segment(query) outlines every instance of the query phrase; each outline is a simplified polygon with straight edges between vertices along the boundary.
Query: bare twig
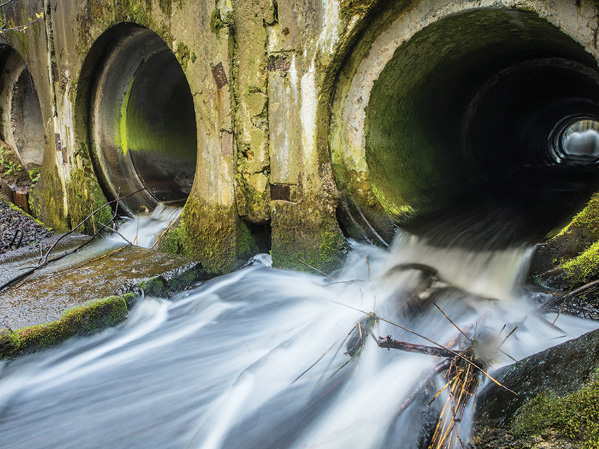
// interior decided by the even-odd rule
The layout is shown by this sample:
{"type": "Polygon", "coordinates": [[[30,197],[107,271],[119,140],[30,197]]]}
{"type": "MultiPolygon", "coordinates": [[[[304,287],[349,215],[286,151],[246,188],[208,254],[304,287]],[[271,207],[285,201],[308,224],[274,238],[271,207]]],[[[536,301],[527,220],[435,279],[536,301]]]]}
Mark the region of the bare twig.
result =
{"type": "Polygon", "coordinates": [[[327,277],[336,281],[337,279],[326,273],[325,273],[309,264],[303,260],[302,259],[298,259],[299,261],[308,267],[321,274],[327,277]]]}
{"type": "Polygon", "coordinates": [[[457,326],[445,312],[434,302],[433,303],[433,304],[445,317],[469,342],[472,342],[472,339],[461,330],[459,326],[457,326]]]}
{"type": "Polygon", "coordinates": [[[13,2],[14,1],[16,0],[8,0],[4,2],[5,3],[0,4],[0,8],[9,4],[13,2]]]}
{"type": "Polygon", "coordinates": [[[156,246],[162,239],[170,230],[171,228],[175,223],[178,219],[178,216],[177,218],[171,221],[165,230],[163,230],[159,237],[156,240],[150,249],[154,249],[156,246]]]}
{"type": "MultiPolygon", "coordinates": [[[[472,365],[481,372],[494,383],[504,389],[510,392],[515,395],[517,395],[517,393],[505,386],[495,379],[483,369],[474,363],[470,360],[466,359],[463,355],[456,351],[450,349],[438,343],[433,340],[407,328],[401,325],[385,319],[377,315],[376,316],[377,319],[385,322],[421,338],[438,347],[446,350],[450,352],[454,355],[462,359],[468,363],[472,365]]],[[[354,307],[332,300],[331,301],[335,303],[352,309],[368,315],[369,313],[354,307]]]]}
{"type": "Polygon", "coordinates": [[[118,231],[115,229],[109,227],[103,223],[99,221],[97,223],[101,225],[103,229],[106,229],[118,235],[129,245],[133,245],[134,244],[130,241],[118,231]]]}
{"type": "MultiPolygon", "coordinates": [[[[414,402],[418,396],[430,383],[435,376],[441,372],[446,370],[449,368],[451,361],[450,359],[446,359],[438,363],[428,375],[425,379],[420,382],[413,390],[411,394],[406,398],[401,406],[398,410],[397,415],[401,414],[404,411],[414,402]]],[[[434,400],[434,397],[429,404],[434,400]]]]}
{"type": "Polygon", "coordinates": [[[502,342],[499,344],[498,349],[504,344],[507,340],[518,328],[518,326],[515,326],[504,338],[502,342]]]}
{"type": "Polygon", "coordinates": [[[377,343],[379,347],[389,349],[396,349],[408,352],[423,353],[421,354],[433,355],[439,357],[454,357],[454,352],[441,348],[422,345],[409,343],[392,339],[390,335],[386,337],[378,337],[377,343]]]}
{"type": "MultiPolygon", "coordinates": [[[[101,231],[98,231],[84,243],[73,250],[69,252],[68,251],[50,260],[48,258],[50,254],[61,240],[72,233],[90,219],[95,214],[112,204],[117,203],[117,207],[120,200],[128,197],[145,190],[145,187],[134,192],[106,203],[95,210],[79,224],[69,231],[60,236],[51,246],[48,250],[45,255],[43,255],[37,267],[35,267],[6,282],[0,286],[0,292],[2,292],[9,287],[20,281],[29,277],[49,263],[59,260],[82,249],[94,240],[101,231]]],[[[112,222],[116,217],[116,211],[115,213],[110,222],[112,222]]]]}
{"type": "MultiPolygon", "coordinates": [[[[106,203],[102,206],[91,212],[85,219],[72,229],[66,233],[65,233],[58,239],[54,243],[50,248],[44,257],[42,261],[42,266],[46,262],[48,257],[51,252],[62,239],[71,234],[80,227],[84,224],[92,217],[97,213],[112,204],[116,203],[118,204],[121,200],[131,196],[140,192],[146,189],[144,186],[143,188],[119,198],[115,200],[110,201],[106,203]]],[[[94,237],[98,234],[96,233],[94,237]]]]}
{"type": "Polygon", "coordinates": [[[554,325],[561,314],[565,306],[567,299],[599,285],[599,280],[595,280],[588,283],[580,287],[573,291],[570,291],[558,299],[564,298],[556,316],[552,323],[554,325]]]}

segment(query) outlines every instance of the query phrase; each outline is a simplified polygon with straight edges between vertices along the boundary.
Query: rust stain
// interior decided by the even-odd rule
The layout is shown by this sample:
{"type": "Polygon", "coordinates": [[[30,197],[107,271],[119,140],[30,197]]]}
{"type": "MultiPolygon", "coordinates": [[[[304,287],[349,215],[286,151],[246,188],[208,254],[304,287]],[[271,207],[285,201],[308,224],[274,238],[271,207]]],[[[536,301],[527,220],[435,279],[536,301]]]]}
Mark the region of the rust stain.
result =
{"type": "Polygon", "coordinates": [[[218,90],[222,89],[224,86],[228,85],[228,81],[225,70],[221,62],[220,62],[212,68],[212,73],[216,83],[218,90]]]}

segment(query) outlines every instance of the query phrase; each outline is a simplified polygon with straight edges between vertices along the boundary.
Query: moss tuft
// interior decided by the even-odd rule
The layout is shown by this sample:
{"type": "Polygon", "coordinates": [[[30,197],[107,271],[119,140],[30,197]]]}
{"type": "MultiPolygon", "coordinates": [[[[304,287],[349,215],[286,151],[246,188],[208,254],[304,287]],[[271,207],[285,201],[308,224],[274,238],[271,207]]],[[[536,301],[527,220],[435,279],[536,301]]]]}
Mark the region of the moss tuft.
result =
{"type": "Polygon", "coordinates": [[[574,441],[582,443],[582,447],[589,449],[599,449],[599,380],[596,379],[584,388],[563,397],[558,396],[552,392],[548,392],[540,394],[523,406],[518,412],[513,429],[514,436],[518,438],[525,438],[542,434],[549,430],[574,441]]]}
{"type": "Polygon", "coordinates": [[[578,213],[571,221],[558,235],[558,237],[563,235],[572,234],[577,229],[584,229],[589,238],[593,240],[599,240],[599,193],[595,193],[591,198],[583,210],[578,213]]]}
{"type": "Polygon", "coordinates": [[[139,282],[138,286],[146,295],[160,297],[166,297],[168,293],[168,288],[166,279],[161,276],[156,276],[150,279],[139,282]]]}
{"type": "Polygon", "coordinates": [[[166,16],[171,16],[172,12],[172,0],[159,0],[159,5],[161,9],[166,16]]]}
{"type": "Polygon", "coordinates": [[[210,29],[213,33],[217,33],[223,28],[227,25],[226,24],[221,18],[221,13],[219,8],[216,8],[211,12],[210,17],[210,29]]]}
{"type": "Polygon", "coordinates": [[[0,329],[0,359],[3,354],[8,354],[12,353],[16,351],[19,345],[19,341],[18,337],[12,330],[8,329],[0,329]]]}
{"type": "Polygon", "coordinates": [[[175,52],[175,55],[181,66],[184,71],[186,70],[190,61],[193,63],[195,61],[196,57],[195,53],[192,53],[189,47],[182,42],[178,42],[175,52]]]}
{"type": "Polygon", "coordinates": [[[597,277],[599,273],[599,242],[596,242],[585,251],[582,254],[575,258],[562,263],[561,267],[565,272],[567,280],[576,286],[587,282],[597,277]]]}
{"type": "Polygon", "coordinates": [[[342,17],[346,18],[350,18],[356,15],[363,15],[369,12],[378,0],[342,0],[340,6],[342,17]]]}

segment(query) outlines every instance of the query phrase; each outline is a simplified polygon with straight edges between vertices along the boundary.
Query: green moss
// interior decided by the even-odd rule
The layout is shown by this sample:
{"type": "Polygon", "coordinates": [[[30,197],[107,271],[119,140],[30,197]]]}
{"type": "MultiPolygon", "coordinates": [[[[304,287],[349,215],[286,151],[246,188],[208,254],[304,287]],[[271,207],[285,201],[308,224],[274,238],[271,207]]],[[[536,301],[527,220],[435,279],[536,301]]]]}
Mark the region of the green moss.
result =
{"type": "Polygon", "coordinates": [[[591,279],[596,277],[599,272],[599,242],[596,242],[592,245],[579,256],[573,259],[567,261],[561,264],[561,267],[564,271],[568,279],[575,285],[581,284],[587,282],[591,279]]]}
{"type": "Polygon", "coordinates": [[[288,268],[303,271],[314,272],[314,268],[324,272],[329,272],[338,267],[345,247],[345,241],[336,221],[334,214],[330,214],[316,203],[311,206],[305,205],[300,208],[297,204],[285,202],[275,202],[273,209],[272,257],[274,266],[281,268],[288,268]]]}
{"type": "MultiPolygon", "coordinates": [[[[99,300],[91,301],[65,311],[57,321],[22,328],[9,335],[10,343],[7,350],[0,350],[0,358],[16,356],[20,354],[33,352],[56,345],[72,337],[82,335],[88,335],[102,329],[115,326],[126,319],[128,312],[128,308],[132,303],[135,297],[132,293],[122,296],[113,296],[99,300]]],[[[7,332],[0,333],[0,349],[3,335],[7,334],[7,332]]]]}
{"type": "Polygon", "coordinates": [[[182,254],[201,262],[205,271],[208,275],[216,275],[232,271],[241,257],[247,257],[247,253],[251,247],[234,208],[213,205],[209,205],[191,196],[187,202],[182,213],[180,225],[169,233],[160,249],[168,252],[182,254]]]}
{"type": "MultiPolygon", "coordinates": [[[[72,173],[67,188],[67,195],[71,228],[75,227],[88,217],[93,211],[105,205],[107,201],[93,173],[89,167],[75,169],[72,173]]],[[[110,207],[105,207],[84,224],[81,231],[88,234],[93,234],[99,227],[98,222],[106,224],[112,219],[112,211],[110,207]]]]}
{"type": "Polygon", "coordinates": [[[57,166],[45,167],[42,171],[40,179],[31,193],[30,198],[30,208],[32,215],[39,218],[49,225],[58,232],[64,232],[68,230],[68,225],[63,202],[64,194],[57,166]]]}
{"type": "Polygon", "coordinates": [[[595,193],[591,198],[583,210],[579,212],[563,230],[559,233],[557,237],[570,234],[578,229],[584,229],[589,238],[593,240],[599,240],[599,193],[595,193]]]}
{"type": "Polygon", "coordinates": [[[258,247],[256,243],[255,239],[252,234],[246,223],[240,222],[238,237],[237,248],[237,257],[244,259],[249,259],[250,257],[258,252],[258,247]]]}
{"type": "Polygon", "coordinates": [[[166,279],[161,276],[156,276],[152,278],[141,282],[137,285],[146,295],[153,296],[162,297],[166,297],[168,293],[168,287],[166,279]]]}
{"type": "Polygon", "coordinates": [[[193,54],[188,46],[181,42],[178,42],[176,50],[175,55],[181,66],[184,71],[187,69],[188,64],[191,60],[192,64],[195,60],[195,54],[193,54]]]}
{"type": "Polygon", "coordinates": [[[357,15],[363,15],[370,11],[374,5],[379,1],[377,0],[342,0],[340,3],[340,8],[342,17],[351,17],[357,15]]]}
{"type": "MultiPolygon", "coordinates": [[[[240,216],[254,222],[263,222],[269,220],[269,203],[270,199],[268,187],[260,191],[253,187],[247,180],[248,176],[238,172],[235,176],[236,186],[235,190],[236,204],[240,216]]],[[[238,171],[243,170],[243,164],[238,164],[238,171]]]]}
{"type": "Polygon", "coordinates": [[[25,212],[19,207],[12,203],[8,202],[9,207],[14,210],[17,211],[30,218],[43,228],[49,229],[46,224],[45,224],[40,220],[34,217],[33,217],[25,212]]]}
{"type": "Polygon", "coordinates": [[[210,17],[210,29],[213,33],[217,33],[223,28],[227,25],[226,24],[221,18],[221,13],[219,8],[216,8],[211,12],[210,17]]]}
{"type": "Polygon", "coordinates": [[[164,14],[168,16],[171,16],[172,12],[172,0],[159,0],[159,5],[164,14]]]}
{"type": "Polygon", "coordinates": [[[518,412],[513,429],[513,433],[517,438],[530,437],[541,434],[548,430],[552,430],[559,435],[581,443],[585,449],[599,449],[599,380],[595,380],[585,387],[564,397],[559,397],[552,392],[548,392],[540,394],[523,406],[518,412]]]}
{"type": "Polygon", "coordinates": [[[548,243],[557,248],[557,253],[561,255],[562,259],[557,261],[565,274],[567,280],[575,286],[596,278],[599,273],[599,193],[595,193],[582,211],[578,213],[564,229],[548,243]]]}
{"type": "Polygon", "coordinates": [[[11,354],[15,352],[18,348],[19,344],[19,340],[17,335],[13,331],[9,329],[0,329],[0,359],[5,354],[11,354]]]}

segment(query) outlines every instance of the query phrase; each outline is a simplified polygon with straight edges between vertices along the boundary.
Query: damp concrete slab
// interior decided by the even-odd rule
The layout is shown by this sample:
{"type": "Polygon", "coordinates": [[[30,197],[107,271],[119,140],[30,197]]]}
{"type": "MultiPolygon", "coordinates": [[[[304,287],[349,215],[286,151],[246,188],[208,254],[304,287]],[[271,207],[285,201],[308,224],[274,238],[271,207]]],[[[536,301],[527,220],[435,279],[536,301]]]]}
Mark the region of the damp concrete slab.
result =
{"type": "MultiPolygon", "coordinates": [[[[178,289],[184,288],[186,283],[193,284],[203,277],[199,263],[183,256],[163,253],[111,240],[100,240],[71,253],[89,240],[89,236],[71,235],[57,243],[50,258],[67,253],[65,257],[50,263],[21,281],[0,292],[0,328],[18,329],[59,319],[64,311],[92,300],[144,290],[150,290],[155,294],[167,294],[169,282],[176,283],[178,289]]],[[[0,255],[0,286],[40,263],[40,249],[30,247],[0,255]]],[[[44,242],[46,247],[54,242],[57,238],[44,242]]]]}

